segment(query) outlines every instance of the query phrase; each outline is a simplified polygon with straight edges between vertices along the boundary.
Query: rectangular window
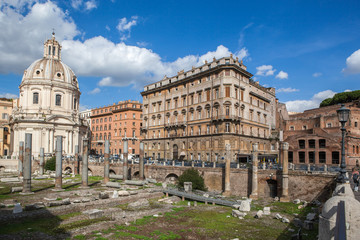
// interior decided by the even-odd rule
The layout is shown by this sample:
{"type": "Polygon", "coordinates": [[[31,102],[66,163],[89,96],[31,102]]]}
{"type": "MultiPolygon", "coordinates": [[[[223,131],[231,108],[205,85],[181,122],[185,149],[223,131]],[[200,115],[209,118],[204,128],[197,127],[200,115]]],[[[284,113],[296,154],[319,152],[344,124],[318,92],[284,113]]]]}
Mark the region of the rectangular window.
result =
{"type": "Polygon", "coordinates": [[[229,133],[230,131],[230,123],[226,123],[226,133],[229,133]]]}
{"type": "Polygon", "coordinates": [[[61,106],[61,95],[57,94],[56,96],[55,105],[57,106],[61,106]]]}
{"type": "Polygon", "coordinates": [[[225,97],[230,97],[230,86],[226,86],[225,89],[225,97]]]}
{"type": "Polygon", "coordinates": [[[305,149],[305,140],[301,140],[297,141],[299,142],[299,148],[301,149],[305,149]]]}
{"type": "Polygon", "coordinates": [[[238,99],[238,88],[235,88],[235,98],[238,99]]]}
{"type": "Polygon", "coordinates": [[[333,153],[332,151],[332,164],[339,164],[339,158],[340,160],[339,156],[340,156],[338,151],[334,151],[333,153]]]}
{"type": "Polygon", "coordinates": [[[315,140],[314,139],[310,139],[309,141],[308,139],[309,148],[315,148],[315,140]]]}
{"type": "Polygon", "coordinates": [[[309,163],[315,163],[315,152],[308,152],[309,159],[309,163]]]}
{"type": "Polygon", "coordinates": [[[319,139],[319,148],[326,148],[326,140],[324,139],[319,139]]]}
{"type": "Polygon", "coordinates": [[[137,118],[136,117],[136,114],[134,112],[133,114],[133,119],[137,118]]]}
{"type": "Polygon", "coordinates": [[[39,102],[39,93],[33,93],[33,104],[38,104],[39,102]]]}
{"type": "Polygon", "coordinates": [[[230,76],[230,70],[225,70],[225,76],[230,76]]]}
{"type": "Polygon", "coordinates": [[[218,99],[219,97],[219,89],[215,89],[215,99],[218,99]]]}
{"type": "Polygon", "coordinates": [[[291,162],[292,164],[293,160],[293,153],[294,152],[290,151],[288,153],[288,162],[291,162]]]}
{"type": "Polygon", "coordinates": [[[297,153],[299,154],[299,162],[301,163],[305,163],[305,152],[301,152],[297,153]]]}
{"type": "Polygon", "coordinates": [[[319,152],[319,163],[326,163],[326,152],[319,152]]]}
{"type": "Polygon", "coordinates": [[[207,90],[206,93],[206,100],[209,101],[210,101],[210,90],[207,90]]]}

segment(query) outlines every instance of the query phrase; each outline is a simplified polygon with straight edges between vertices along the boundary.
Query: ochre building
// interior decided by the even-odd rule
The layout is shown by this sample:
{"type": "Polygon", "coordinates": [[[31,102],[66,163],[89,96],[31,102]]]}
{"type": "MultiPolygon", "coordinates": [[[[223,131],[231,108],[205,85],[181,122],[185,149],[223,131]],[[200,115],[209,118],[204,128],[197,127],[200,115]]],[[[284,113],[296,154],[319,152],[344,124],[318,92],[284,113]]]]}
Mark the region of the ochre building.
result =
{"type": "Polygon", "coordinates": [[[9,99],[3,98],[4,99],[0,99],[0,156],[10,156],[11,154],[10,150],[11,148],[11,134],[9,124],[9,119],[12,112],[13,106],[13,99],[9,99]]]}
{"type": "Polygon", "coordinates": [[[258,143],[260,152],[263,157],[277,156],[276,142],[272,140],[271,135],[275,127],[276,98],[274,88],[266,88],[251,79],[252,75],[241,62],[231,56],[207,62],[199,67],[194,67],[189,71],[180,71],[176,76],[170,77],[165,76],[162,80],[144,87],[143,95],[143,124],[142,128],[145,156],[157,159],[176,159],[214,161],[223,161],[225,154],[225,144],[231,144],[231,161],[246,161],[250,156],[252,143],[258,143]]]}
{"type": "MultiPolygon", "coordinates": [[[[288,161],[296,164],[339,165],[341,158],[341,125],[338,119],[336,110],[340,109],[340,105],[333,105],[325,107],[307,110],[302,113],[287,115],[284,110],[281,114],[282,122],[282,126],[284,133],[284,141],[289,143],[288,161]]],[[[345,151],[345,156],[346,164],[353,167],[360,158],[359,150],[360,140],[360,103],[358,101],[344,104],[350,111],[350,115],[349,120],[346,124],[345,151]]]]}
{"type": "Polygon", "coordinates": [[[92,153],[103,154],[105,148],[104,144],[105,140],[110,140],[110,153],[114,155],[119,155],[123,154],[123,142],[124,138],[128,139],[128,153],[134,155],[139,155],[139,144],[141,140],[140,130],[142,123],[142,106],[141,102],[128,100],[126,101],[121,101],[112,105],[93,109],[91,111],[91,126],[92,138],[91,145],[92,153]]]}

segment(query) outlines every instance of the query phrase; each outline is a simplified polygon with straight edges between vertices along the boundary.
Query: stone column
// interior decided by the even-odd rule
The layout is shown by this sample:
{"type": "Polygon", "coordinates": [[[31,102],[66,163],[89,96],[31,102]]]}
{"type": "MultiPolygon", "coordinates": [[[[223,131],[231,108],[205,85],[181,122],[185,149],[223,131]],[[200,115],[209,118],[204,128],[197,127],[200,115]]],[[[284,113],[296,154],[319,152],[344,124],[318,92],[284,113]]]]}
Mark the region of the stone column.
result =
{"type": "Polygon", "coordinates": [[[81,188],[89,188],[88,185],[88,140],[89,139],[85,138],[83,140],[83,149],[82,166],[82,183],[81,188]]]}
{"type": "Polygon", "coordinates": [[[231,145],[230,144],[226,144],[225,148],[226,150],[226,157],[225,174],[225,190],[223,194],[225,196],[229,196],[231,195],[230,180],[230,161],[231,157],[230,153],[231,149],[231,145]]]}
{"type": "Polygon", "coordinates": [[[105,140],[105,144],[104,159],[104,184],[105,184],[110,181],[109,176],[109,159],[110,145],[109,140],[105,140]]]}
{"type": "Polygon", "coordinates": [[[52,129],[50,129],[50,153],[52,154],[54,151],[54,143],[53,145],[54,139],[54,130],[52,129]]]}
{"type": "Polygon", "coordinates": [[[79,146],[77,145],[75,145],[75,163],[74,174],[79,174],[79,162],[80,164],[79,159],[79,146]]]}
{"type": "Polygon", "coordinates": [[[128,140],[125,139],[124,141],[123,150],[124,151],[123,156],[124,156],[123,163],[123,178],[124,180],[128,180],[128,140]]]}
{"type": "Polygon", "coordinates": [[[250,197],[250,198],[254,199],[258,199],[258,145],[256,142],[254,145],[253,143],[252,160],[252,181],[251,185],[252,187],[252,191],[250,197]]]}
{"type": "Polygon", "coordinates": [[[281,146],[281,152],[282,150],[281,156],[283,156],[283,160],[282,179],[282,195],[280,199],[281,202],[288,202],[290,201],[288,193],[288,153],[289,145],[287,142],[283,142],[281,146]]]}
{"type": "Polygon", "coordinates": [[[25,154],[23,162],[23,189],[22,193],[25,194],[31,194],[31,169],[32,149],[32,134],[28,133],[26,133],[25,136],[25,154]]]}
{"type": "Polygon", "coordinates": [[[62,147],[63,137],[61,136],[57,136],[56,139],[56,170],[55,183],[55,187],[54,191],[59,191],[63,190],[62,187],[62,147]]]}
{"type": "Polygon", "coordinates": [[[139,167],[139,174],[140,180],[144,180],[144,159],[143,154],[144,156],[144,143],[142,142],[140,142],[140,152],[139,167]]]}
{"type": "Polygon", "coordinates": [[[70,147],[69,151],[69,155],[72,155],[73,153],[73,131],[70,131],[69,136],[70,137],[69,142],[70,147]]]}
{"type": "Polygon", "coordinates": [[[19,158],[18,165],[19,173],[19,177],[22,177],[23,175],[23,168],[24,152],[24,142],[22,141],[20,141],[19,146],[19,158]]]}
{"type": "Polygon", "coordinates": [[[40,165],[39,174],[42,175],[44,174],[44,148],[40,148],[40,165]]]}

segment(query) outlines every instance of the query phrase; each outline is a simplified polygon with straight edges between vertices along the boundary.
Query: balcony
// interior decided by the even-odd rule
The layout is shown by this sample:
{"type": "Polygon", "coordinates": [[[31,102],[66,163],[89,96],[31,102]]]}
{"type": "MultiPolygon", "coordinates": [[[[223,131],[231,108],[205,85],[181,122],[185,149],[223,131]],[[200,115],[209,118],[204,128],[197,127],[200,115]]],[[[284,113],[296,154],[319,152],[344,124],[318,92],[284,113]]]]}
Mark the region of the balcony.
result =
{"type": "Polygon", "coordinates": [[[186,126],[186,122],[182,121],[178,121],[178,122],[165,123],[165,128],[181,128],[186,126]]]}
{"type": "Polygon", "coordinates": [[[222,121],[228,121],[239,122],[241,121],[241,117],[234,115],[219,115],[217,116],[213,116],[212,119],[213,122],[222,121]]]}

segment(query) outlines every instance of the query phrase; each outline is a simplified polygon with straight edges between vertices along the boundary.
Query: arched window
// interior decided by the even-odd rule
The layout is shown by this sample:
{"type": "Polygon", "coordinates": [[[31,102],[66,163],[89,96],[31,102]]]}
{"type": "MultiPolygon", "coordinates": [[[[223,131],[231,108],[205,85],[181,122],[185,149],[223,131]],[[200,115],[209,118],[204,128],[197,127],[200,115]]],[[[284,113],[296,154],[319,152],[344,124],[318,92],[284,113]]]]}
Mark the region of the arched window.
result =
{"type": "Polygon", "coordinates": [[[111,140],[111,133],[109,133],[108,136],[108,140],[111,140]]]}
{"type": "Polygon", "coordinates": [[[35,92],[34,94],[33,92],[33,104],[38,104],[39,102],[39,93],[35,92]]]}
{"type": "Polygon", "coordinates": [[[76,110],[77,108],[77,100],[78,99],[74,98],[74,102],[73,109],[76,110]]]}
{"type": "Polygon", "coordinates": [[[59,94],[56,95],[55,104],[57,106],[61,106],[61,95],[59,94]]]}

